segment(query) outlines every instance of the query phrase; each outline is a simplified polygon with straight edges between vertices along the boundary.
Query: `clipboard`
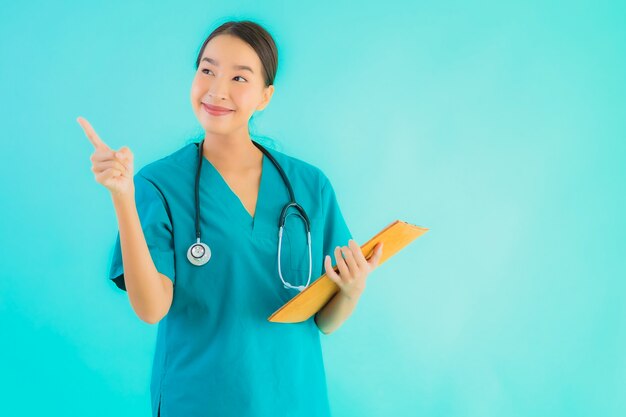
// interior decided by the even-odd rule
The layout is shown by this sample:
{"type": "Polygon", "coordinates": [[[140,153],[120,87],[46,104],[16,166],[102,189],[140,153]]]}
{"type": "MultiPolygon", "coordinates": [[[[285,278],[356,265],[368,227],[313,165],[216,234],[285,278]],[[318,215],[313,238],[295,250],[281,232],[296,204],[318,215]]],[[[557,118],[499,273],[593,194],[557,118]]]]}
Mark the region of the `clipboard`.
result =
{"type": "MultiPolygon", "coordinates": [[[[284,323],[294,323],[306,321],[323,307],[339,291],[339,287],[324,273],[306,288],[277,310],[267,320],[271,322],[284,323]]],[[[362,252],[367,260],[373,255],[373,249],[379,241],[384,243],[383,253],[379,262],[379,266],[417,238],[426,233],[429,229],[399,220],[395,220],[384,228],[361,247],[362,252]]],[[[334,264],[333,269],[338,272],[338,268],[334,264]]]]}

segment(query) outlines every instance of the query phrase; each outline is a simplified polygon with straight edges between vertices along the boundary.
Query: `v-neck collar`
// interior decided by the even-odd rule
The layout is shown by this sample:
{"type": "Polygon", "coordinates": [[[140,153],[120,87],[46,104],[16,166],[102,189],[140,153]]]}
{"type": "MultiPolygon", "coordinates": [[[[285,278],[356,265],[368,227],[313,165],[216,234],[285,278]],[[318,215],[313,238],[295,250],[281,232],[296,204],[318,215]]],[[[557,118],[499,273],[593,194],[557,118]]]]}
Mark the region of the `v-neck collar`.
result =
{"type": "Polygon", "coordinates": [[[233,214],[245,229],[253,233],[255,230],[255,223],[258,224],[262,209],[265,184],[265,179],[267,172],[268,157],[262,152],[262,167],[259,186],[254,213],[254,216],[251,216],[236,193],[230,187],[221,174],[206,157],[202,154],[203,163],[202,172],[210,171],[210,175],[216,178],[215,182],[220,189],[218,190],[209,190],[210,193],[214,192],[229,200],[228,204],[236,207],[233,214]]]}

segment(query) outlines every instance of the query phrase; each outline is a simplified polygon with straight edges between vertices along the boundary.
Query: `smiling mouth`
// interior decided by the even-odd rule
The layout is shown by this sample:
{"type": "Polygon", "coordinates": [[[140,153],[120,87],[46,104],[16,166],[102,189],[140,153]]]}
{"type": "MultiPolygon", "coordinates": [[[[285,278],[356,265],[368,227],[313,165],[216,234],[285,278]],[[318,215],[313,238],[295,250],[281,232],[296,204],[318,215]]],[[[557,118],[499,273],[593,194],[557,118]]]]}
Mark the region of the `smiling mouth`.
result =
{"type": "Polygon", "coordinates": [[[203,109],[208,113],[212,115],[219,116],[228,114],[232,112],[234,112],[234,110],[216,108],[212,106],[211,107],[204,103],[201,103],[203,109]]]}

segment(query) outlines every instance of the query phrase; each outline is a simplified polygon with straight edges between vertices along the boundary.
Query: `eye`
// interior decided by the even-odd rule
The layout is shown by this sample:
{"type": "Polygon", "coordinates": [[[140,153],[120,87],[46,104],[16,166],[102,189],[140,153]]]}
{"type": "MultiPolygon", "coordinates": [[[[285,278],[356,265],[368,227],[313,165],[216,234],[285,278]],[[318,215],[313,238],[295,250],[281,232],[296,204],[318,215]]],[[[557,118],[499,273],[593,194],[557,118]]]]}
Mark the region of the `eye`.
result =
{"type": "MultiPolygon", "coordinates": [[[[210,69],[206,68],[202,69],[201,68],[201,72],[208,75],[208,72],[206,71],[211,71],[210,69]]],[[[233,78],[241,78],[242,80],[247,82],[248,81],[244,78],[240,76],[237,76],[233,78]]]]}

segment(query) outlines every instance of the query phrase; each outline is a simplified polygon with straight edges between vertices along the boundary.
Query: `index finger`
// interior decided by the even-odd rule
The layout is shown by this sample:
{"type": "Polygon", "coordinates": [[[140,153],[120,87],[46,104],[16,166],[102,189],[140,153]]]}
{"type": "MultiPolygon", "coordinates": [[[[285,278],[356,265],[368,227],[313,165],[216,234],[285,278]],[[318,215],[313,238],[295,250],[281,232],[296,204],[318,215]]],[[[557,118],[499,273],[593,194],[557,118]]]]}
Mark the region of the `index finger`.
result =
{"type": "Polygon", "coordinates": [[[110,149],[100,138],[87,120],[81,117],[78,117],[77,120],[83,129],[88,138],[94,147],[97,149],[99,148],[110,149]]]}

